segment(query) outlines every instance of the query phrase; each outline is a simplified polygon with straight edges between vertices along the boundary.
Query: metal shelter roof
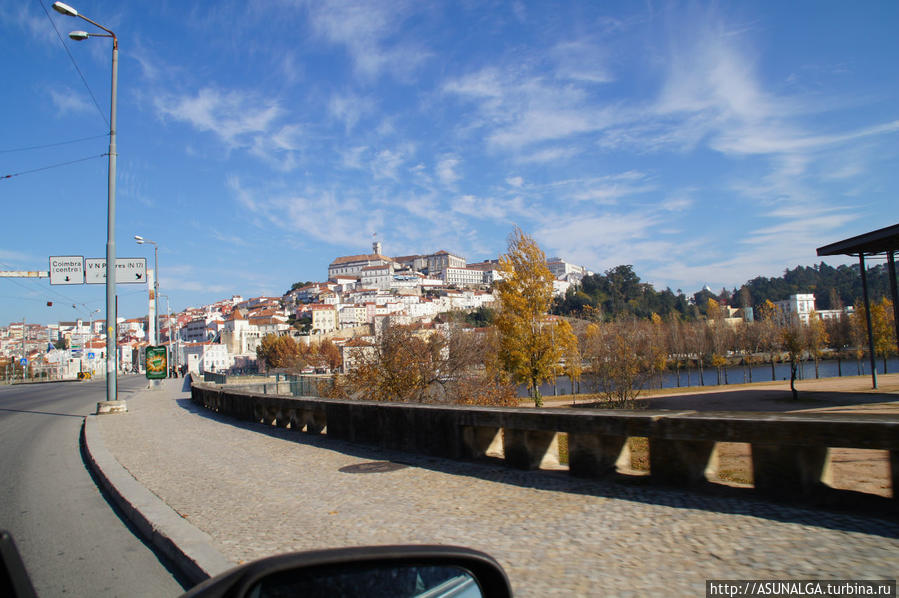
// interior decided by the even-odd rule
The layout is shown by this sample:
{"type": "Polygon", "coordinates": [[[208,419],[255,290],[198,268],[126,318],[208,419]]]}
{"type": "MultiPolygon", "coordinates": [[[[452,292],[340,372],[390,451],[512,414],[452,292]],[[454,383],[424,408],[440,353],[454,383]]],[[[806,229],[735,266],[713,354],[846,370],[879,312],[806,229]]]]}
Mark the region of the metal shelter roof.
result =
{"type": "Polygon", "coordinates": [[[842,255],[872,255],[899,251],[899,224],[890,226],[827,245],[817,249],[817,256],[842,255]]]}
{"type": "Polygon", "coordinates": [[[871,311],[866,272],[865,257],[886,254],[889,276],[889,282],[893,305],[897,344],[899,344],[899,289],[897,283],[895,260],[895,254],[899,249],[899,224],[897,224],[818,248],[817,256],[834,255],[854,255],[859,257],[859,268],[863,288],[869,355],[873,388],[877,390],[877,372],[875,358],[875,349],[872,331],[871,311]]]}

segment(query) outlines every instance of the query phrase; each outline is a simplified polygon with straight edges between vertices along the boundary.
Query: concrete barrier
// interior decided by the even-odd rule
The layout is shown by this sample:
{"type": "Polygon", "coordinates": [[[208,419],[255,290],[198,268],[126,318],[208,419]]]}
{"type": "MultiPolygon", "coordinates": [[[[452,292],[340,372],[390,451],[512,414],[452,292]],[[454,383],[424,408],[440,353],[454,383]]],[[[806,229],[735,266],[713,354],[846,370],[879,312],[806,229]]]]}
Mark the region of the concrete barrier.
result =
{"type": "Polygon", "coordinates": [[[557,439],[560,432],[568,435],[569,474],[584,477],[598,477],[613,472],[628,460],[628,437],[646,437],[649,441],[650,478],[663,484],[688,487],[706,484],[715,476],[717,465],[716,442],[750,443],[754,483],[757,492],[774,497],[816,498],[827,492],[831,484],[829,450],[835,447],[888,450],[890,455],[893,505],[899,505],[899,420],[896,416],[739,412],[649,411],[570,409],[499,408],[280,397],[193,383],[192,400],[205,408],[243,420],[262,423],[392,449],[454,459],[502,458],[509,466],[522,469],[559,468],[557,439]]]}

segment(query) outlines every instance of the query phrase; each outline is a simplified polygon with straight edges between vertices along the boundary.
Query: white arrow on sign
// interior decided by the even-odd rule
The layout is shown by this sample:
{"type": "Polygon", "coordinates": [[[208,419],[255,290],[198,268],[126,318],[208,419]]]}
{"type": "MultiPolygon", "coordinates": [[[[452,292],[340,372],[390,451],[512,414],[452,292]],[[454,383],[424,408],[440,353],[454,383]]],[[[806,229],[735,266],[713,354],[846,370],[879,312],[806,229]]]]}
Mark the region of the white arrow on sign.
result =
{"type": "MultiPolygon", "coordinates": [[[[146,258],[116,258],[116,284],[142,284],[146,282],[146,258]]],[[[106,284],[106,262],[105,258],[88,258],[84,260],[85,272],[85,282],[89,284],[106,284]]]]}

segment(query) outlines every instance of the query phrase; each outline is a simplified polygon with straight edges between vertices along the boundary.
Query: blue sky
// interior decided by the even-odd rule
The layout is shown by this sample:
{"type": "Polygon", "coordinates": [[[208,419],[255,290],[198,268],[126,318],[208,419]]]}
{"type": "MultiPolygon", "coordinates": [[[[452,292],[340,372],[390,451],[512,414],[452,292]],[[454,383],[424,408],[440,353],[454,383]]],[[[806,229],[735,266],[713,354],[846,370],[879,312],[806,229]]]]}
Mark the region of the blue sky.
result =
{"type": "MultiPolygon", "coordinates": [[[[75,9],[114,30],[120,39],[118,140],[117,253],[122,257],[153,256],[132,240],[136,233],[159,243],[160,288],[177,310],[230,296],[281,295],[295,280],[324,280],[328,263],[336,256],[368,252],[374,232],[389,256],[449,250],[474,261],[498,256],[515,225],[534,236],[546,252],[600,271],[630,263],[645,282],[691,293],[704,286],[732,288],[757,275],[780,275],[785,268],[815,263],[817,246],[896,223],[899,139],[899,3],[894,1],[690,2],[314,2],[271,0],[209,2],[72,0],[75,9]]],[[[1,181],[0,269],[46,270],[48,255],[105,256],[106,160],[111,45],[105,38],[71,42],[66,33],[91,25],[53,12],[49,0],[0,0],[4,90],[0,175],[21,174],[1,181]],[[93,100],[54,29],[54,23],[93,94],[93,100]],[[30,171],[83,158],[91,159],[47,170],[30,171]]],[[[103,286],[50,286],[47,282],[0,279],[0,322],[68,320],[104,306],[103,286]]],[[[121,285],[119,314],[129,318],[146,313],[146,286],[121,285]]]]}

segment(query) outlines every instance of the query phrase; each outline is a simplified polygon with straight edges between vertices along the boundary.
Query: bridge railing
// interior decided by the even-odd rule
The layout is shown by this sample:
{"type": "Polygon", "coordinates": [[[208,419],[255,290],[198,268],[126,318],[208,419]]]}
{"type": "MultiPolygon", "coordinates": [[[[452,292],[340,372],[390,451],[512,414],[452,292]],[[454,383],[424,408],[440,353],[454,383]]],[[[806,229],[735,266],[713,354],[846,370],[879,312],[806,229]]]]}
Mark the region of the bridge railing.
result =
{"type": "Polygon", "coordinates": [[[488,456],[500,457],[511,468],[530,469],[558,465],[557,438],[561,432],[568,436],[568,470],[573,476],[598,477],[615,471],[627,454],[629,437],[648,437],[650,478],[669,485],[694,486],[710,482],[717,471],[716,442],[751,444],[753,482],[757,491],[770,496],[814,498],[827,492],[831,481],[829,452],[832,447],[889,450],[893,504],[899,503],[899,417],[882,415],[793,414],[789,413],[506,408],[395,403],[273,396],[194,383],[192,387],[192,401],[211,410],[243,420],[278,426],[386,448],[454,459],[475,459],[488,456]]]}

